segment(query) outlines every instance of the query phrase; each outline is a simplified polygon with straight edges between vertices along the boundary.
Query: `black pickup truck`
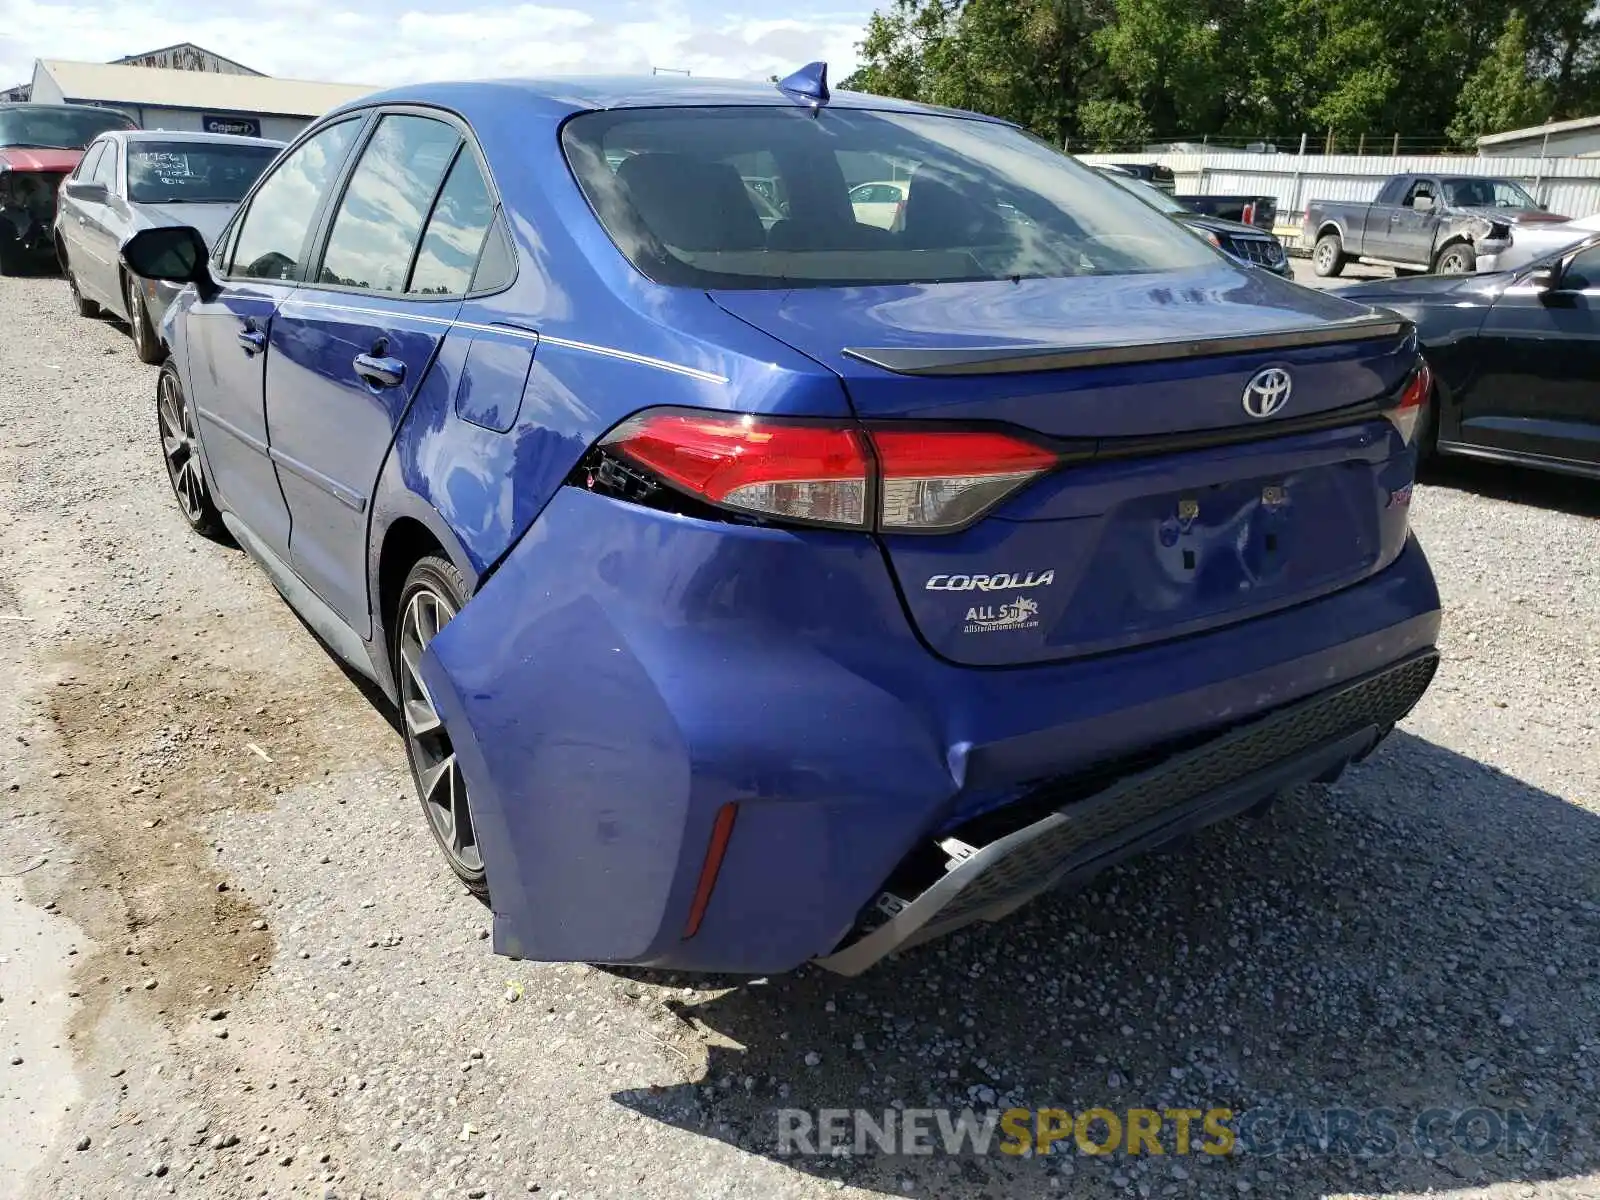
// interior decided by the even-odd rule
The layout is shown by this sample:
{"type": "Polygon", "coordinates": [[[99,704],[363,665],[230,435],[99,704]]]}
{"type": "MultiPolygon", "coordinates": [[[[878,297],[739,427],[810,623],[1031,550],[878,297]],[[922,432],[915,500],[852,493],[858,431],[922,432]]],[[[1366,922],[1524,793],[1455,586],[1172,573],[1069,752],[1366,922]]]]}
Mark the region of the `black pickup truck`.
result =
{"type": "Polygon", "coordinates": [[[1157,164],[1122,163],[1118,164],[1102,164],[1096,168],[1104,173],[1130,176],[1148,183],[1173,197],[1189,212],[1256,227],[1271,232],[1275,227],[1277,210],[1276,197],[1264,195],[1176,195],[1176,176],[1170,168],[1157,164]]]}
{"type": "Polygon", "coordinates": [[[1475,271],[1477,254],[1495,254],[1506,248],[1513,225],[1567,221],[1566,217],[1549,213],[1513,180],[1479,176],[1459,177],[1403,173],[1388,178],[1373,204],[1313,200],[1308,204],[1303,229],[1303,244],[1310,247],[1314,274],[1337,277],[1349,261],[1393,267],[1399,273],[1469,274],[1475,271]]]}

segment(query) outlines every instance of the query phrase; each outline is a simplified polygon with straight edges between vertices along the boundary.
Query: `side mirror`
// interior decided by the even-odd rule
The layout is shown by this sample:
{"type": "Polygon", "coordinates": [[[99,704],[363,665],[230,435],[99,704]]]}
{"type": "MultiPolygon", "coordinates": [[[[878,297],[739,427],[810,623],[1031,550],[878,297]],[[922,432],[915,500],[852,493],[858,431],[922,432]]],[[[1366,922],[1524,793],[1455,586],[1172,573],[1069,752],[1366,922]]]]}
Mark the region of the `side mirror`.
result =
{"type": "Polygon", "coordinates": [[[1532,271],[1524,277],[1523,285],[1541,292],[1551,291],[1557,284],[1557,271],[1555,267],[1545,266],[1532,271]]]}
{"type": "Polygon", "coordinates": [[[1434,199],[1430,196],[1418,196],[1413,199],[1412,206],[1415,211],[1422,212],[1431,211],[1434,206],[1434,199]]]}
{"type": "Polygon", "coordinates": [[[122,260],[132,273],[141,278],[179,283],[194,283],[204,296],[215,289],[208,267],[209,250],[203,237],[195,228],[186,226],[164,226],[144,230],[135,234],[124,243],[121,249],[122,260]]]}
{"type": "Polygon", "coordinates": [[[93,182],[68,180],[63,186],[68,195],[75,199],[90,203],[105,203],[109,197],[108,189],[104,184],[93,182]]]}

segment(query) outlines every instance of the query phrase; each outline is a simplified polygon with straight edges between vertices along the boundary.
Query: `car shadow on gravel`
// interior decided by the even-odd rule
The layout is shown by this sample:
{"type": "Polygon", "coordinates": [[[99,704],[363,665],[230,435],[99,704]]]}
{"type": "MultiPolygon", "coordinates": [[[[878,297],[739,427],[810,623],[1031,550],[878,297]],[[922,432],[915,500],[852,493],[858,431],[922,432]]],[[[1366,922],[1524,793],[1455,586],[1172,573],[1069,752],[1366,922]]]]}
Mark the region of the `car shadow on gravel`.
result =
{"type": "Polygon", "coordinates": [[[1458,457],[1434,458],[1420,471],[1420,480],[1425,484],[1446,487],[1521,506],[1542,508],[1584,517],[1600,517],[1600,485],[1592,480],[1524,467],[1458,457]]]}
{"type": "MultiPolygon", "coordinates": [[[[616,1093],[617,1102],[662,1123],[703,1134],[822,1178],[899,1196],[1254,1195],[1304,1197],[1572,1178],[1595,1168],[1600,1020],[1600,819],[1576,805],[1427,741],[1400,732],[1337,785],[1293,793],[1261,820],[1214,827],[1183,852],[1141,860],[1112,872],[1081,893],[1043,898],[1006,920],[919,948],[854,980],[812,969],[670,1003],[706,1044],[707,1070],[698,1081],[616,1093]],[[1255,1153],[1175,1155],[1176,1118],[1161,1120],[1164,1154],[1082,1154],[1067,1136],[1050,1156],[999,1154],[1003,1131],[985,1156],[883,1154],[863,1126],[863,1153],[806,1153],[805,1129],[821,1122],[820,1109],[865,1110],[882,1126],[886,1110],[1012,1108],[1107,1109],[1126,1126],[1129,1110],[1231,1109],[1235,1129],[1250,1128],[1255,1153]],[[1332,1109],[1362,1113],[1358,1137],[1321,1149],[1332,1109]],[[1452,1113],[1426,1119],[1438,1156],[1420,1154],[1412,1132],[1430,1109],[1452,1113]],[[1487,1108],[1460,1128],[1469,1145],[1450,1145],[1456,1113],[1487,1108]],[[1396,1133],[1395,1153],[1360,1153],[1358,1143],[1382,1152],[1384,1126],[1396,1133]],[[1544,1114],[1560,1118],[1559,1132],[1540,1141],[1544,1114]],[[780,1125],[803,1136],[781,1148],[780,1125]]],[[[1101,1145],[1110,1135],[1100,1120],[1087,1131],[1101,1145]]]]}

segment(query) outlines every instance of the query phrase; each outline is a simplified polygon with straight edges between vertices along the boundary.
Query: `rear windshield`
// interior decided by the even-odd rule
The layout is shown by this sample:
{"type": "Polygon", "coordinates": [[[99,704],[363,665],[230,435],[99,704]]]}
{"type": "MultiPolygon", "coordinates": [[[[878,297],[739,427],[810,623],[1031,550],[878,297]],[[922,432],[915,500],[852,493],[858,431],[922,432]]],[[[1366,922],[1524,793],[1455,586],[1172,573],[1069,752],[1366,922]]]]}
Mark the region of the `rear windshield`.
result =
{"type": "Polygon", "coordinates": [[[277,154],[280,147],[268,145],[130,141],[127,150],[127,173],[129,197],[134,202],[155,204],[179,202],[238,202],[277,154]]]}
{"type": "Polygon", "coordinates": [[[110,130],[136,128],[132,119],[120,111],[48,105],[0,105],[0,146],[69,149],[82,149],[97,136],[110,130]]]}
{"type": "Polygon", "coordinates": [[[1453,207],[1498,207],[1518,209],[1535,209],[1539,207],[1536,201],[1519,185],[1509,180],[1486,178],[1444,179],[1443,185],[1448,203],[1453,207]]]}
{"type": "Polygon", "coordinates": [[[616,110],[579,115],[564,126],[564,150],[582,189],[612,240],[638,269],[657,282],[709,288],[775,288],[985,280],[1158,272],[1201,265],[1215,258],[1204,244],[1091,170],[1012,127],[958,117],[835,109],[728,107],[616,110]]]}

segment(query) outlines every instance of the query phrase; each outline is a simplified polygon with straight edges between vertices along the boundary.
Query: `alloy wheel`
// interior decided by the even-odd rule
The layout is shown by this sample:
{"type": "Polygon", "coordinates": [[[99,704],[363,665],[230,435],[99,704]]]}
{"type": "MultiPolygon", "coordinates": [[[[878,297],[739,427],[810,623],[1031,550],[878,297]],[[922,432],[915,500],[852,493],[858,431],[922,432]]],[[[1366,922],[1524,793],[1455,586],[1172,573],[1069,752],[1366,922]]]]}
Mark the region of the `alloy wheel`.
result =
{"type": "Polygon", "coordinates": [[[200,523],[206,515],[206,488],[196,447],[195,434],[191,412],[175,379],[164,373],[158,383],[158,422],[165,461],[174,493],[185,515],[193,525],[200,523]]]}
{"type": "Polygon", "coordinates": [[[139,290],[134,279],[130,276],[124,281],[126,304],[132,339],[137,353],[141,360],[145,360],[148,352],[147,341],[150,334],[149,325],[139,290]]]}
{"type": "Polygon", "coordinates": [[[426,813],[435,833],[456,866],[469,872],[482,872],[483,865],[474,830],[465,784],[453,745],[421,674],[421,660],[426,647],[456,612],[450,601],[425,585],[411,594],[402,616],[399,640],[400,688],[405,734],[426,813]]]}

